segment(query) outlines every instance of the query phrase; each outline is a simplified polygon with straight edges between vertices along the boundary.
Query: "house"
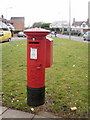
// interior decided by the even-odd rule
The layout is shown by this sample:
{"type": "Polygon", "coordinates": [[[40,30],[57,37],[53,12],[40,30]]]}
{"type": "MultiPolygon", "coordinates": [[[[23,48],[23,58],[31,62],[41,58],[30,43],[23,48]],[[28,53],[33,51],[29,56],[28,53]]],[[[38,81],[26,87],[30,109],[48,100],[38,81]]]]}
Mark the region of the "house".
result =
{"type": "Polygon", "coordinates": [[[7,28],[7,26],[4,22],[0,21],[0,28],[7,28]]]}
{"type": "Polygon", "coordinates": [[[73,19],[72,28],[72,30],[78,31],[82,33],[90,30],[89,27],[89,19],[86,20],[88,21],[76,21],[74,17],[73,19]]]}
{"type": "Polygon", "coordinates": [[[11,17],[10,23],[14,25],[15,29],[15,31],[24,31],[24,21],[25,21],[24,17],[11,17]]]}
{"type": "Polygon", "coordinates": [[[0,20],[1,21],[6,24],[7,23],[7,19],[5,19],[3,15],[1,15],[0,20]]]}
{"type": "Polygon", "coordinates": [[[66,31],[69,27],[69,22],[65,21],[56,21],[50,24],[50,28],[59,28],[62,33],[63,33],[65,29],[66,31]]]}
{"type": "Polygon", "coordinates": [[[3,14],[0,18],[0,28],[8,28],[12,31],[14,31],[14,26],[11,24],[10,24],[8,20],[4,18],[3,14]]]}
{"type": "Polygon", "coordinates": [[[73,19],[72,28],[72,30],[78,31],[82,33],[88,31],[90,31],[90,0],[88,3],[88,17],[87,21],[76,21],[74,17],[73,19]]]}
{"type": "Polygon", "coordinates": [[[50,28],[60,28],[65,27],[63,28],[68,28],[69,24],[67,21],[56,21],[50,24],[50,28]]]}

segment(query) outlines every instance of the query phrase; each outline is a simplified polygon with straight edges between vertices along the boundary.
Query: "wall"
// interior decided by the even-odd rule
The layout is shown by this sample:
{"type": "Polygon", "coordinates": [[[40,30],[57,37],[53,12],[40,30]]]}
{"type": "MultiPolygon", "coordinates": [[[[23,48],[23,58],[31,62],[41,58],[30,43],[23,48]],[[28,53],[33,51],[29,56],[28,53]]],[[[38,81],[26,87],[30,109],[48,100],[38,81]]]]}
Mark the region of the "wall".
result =
{"type": "Polygon", "coordinates": [[[10,22],[13,23],[14,26],[16,31],[24,31],[24,20],[25,22],[24,17],[11,17],[11,18],[10,22]]]}

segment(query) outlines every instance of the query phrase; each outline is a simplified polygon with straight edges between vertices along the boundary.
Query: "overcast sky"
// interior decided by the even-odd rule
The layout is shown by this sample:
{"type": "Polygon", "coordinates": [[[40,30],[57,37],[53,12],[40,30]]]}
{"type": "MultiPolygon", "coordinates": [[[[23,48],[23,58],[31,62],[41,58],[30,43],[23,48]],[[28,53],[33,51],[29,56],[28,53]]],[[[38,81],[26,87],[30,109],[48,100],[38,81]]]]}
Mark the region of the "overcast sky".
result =
{"type": "MultiPolygon", "coordinates": [[[[6,19],[6,15],[7,13],[7,18],[10,19],[10,17],[25,17],[25,23],[27,26],[31,26],[34,22],[50,22],[66,20],[69,21],[69,0],[1,0],[0,3],[0,15],[2,15],[3,14],[6,19]]],[[[71,19],[72,21],[74,17],[77,21],[86,21],[88,17],[88,3],[90,0],[71,0],[71,19]]]]}

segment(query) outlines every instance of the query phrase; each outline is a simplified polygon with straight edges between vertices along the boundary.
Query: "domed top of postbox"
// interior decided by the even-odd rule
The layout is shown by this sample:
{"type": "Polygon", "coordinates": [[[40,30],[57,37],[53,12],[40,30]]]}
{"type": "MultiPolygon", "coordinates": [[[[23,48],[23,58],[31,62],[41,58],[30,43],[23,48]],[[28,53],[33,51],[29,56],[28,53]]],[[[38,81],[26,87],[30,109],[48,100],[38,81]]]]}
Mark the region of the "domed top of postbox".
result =
{"type": "Polygon", "coordinates": [[[24,33],[28,36],[45,36],[49,34],[50,32],[50,31],[45,29],[39,28],[33,28],[25,30],[24,29],[24,33]]]}

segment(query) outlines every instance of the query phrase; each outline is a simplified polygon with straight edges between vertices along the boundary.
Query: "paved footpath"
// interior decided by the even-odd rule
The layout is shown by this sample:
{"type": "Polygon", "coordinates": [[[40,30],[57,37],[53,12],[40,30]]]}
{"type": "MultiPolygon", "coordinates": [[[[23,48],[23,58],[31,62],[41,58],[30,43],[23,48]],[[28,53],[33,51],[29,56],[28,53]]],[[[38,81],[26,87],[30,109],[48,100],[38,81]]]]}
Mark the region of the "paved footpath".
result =
{"type": "MultiPolygon", "coordinates": [[[[48,120],[52,120],[49,118],[57,118],[59,120],[57,116],[52,115],[52,113],[46,112],[42,111],[44,112],[38,112],[37,116],[36,114],[34,114],[30,113],[17,110],[15,110],[5,107],[1,107],[0,105],[0,120],[7,120],[5,118],[29,118],[29,120],[36,120],[36,118],[48,118],[48,120]]],[[[8,120],[9,120],[10,119],[8,119],[8,120]]],[[[13,119],[13,120],[14,120],[15,119],[13,119]]],[[[18,119],[16,119],[16,120],[17,120],[18,119]]]]}

